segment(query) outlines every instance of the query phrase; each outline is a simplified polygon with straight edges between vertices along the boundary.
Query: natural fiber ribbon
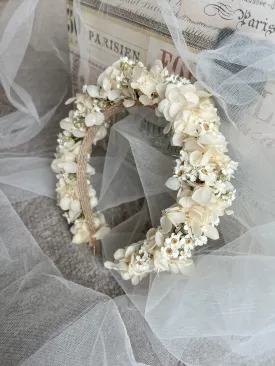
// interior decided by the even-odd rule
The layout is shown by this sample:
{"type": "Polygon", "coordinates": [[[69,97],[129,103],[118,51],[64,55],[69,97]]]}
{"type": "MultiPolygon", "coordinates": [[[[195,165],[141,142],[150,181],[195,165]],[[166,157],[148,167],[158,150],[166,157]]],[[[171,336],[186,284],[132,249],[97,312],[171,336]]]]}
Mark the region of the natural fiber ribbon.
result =
{"type": "MultiPolygon", "coordinates": [[[[94,235],[97,230],[94,226],[93,211],[90,204],[90,200],[89,196],[87,179],[86,168],[88,161],[88,156],[92,151],[92,143],[100,127],[101,126],[93,126],[89,127],[81,145],[77,161],[77,185],[80,203],[82,208],[83,213],[89,229],[90,235],[90,244],[93,249],[95,256],[98,252],[98,245],[97,241],[94,237],[94,235]]],[[[124,110],[122,103],[118,103],[107,108],[104,113],[105,121],[107,121],[113,116],[120,111],[124,110]]]]}

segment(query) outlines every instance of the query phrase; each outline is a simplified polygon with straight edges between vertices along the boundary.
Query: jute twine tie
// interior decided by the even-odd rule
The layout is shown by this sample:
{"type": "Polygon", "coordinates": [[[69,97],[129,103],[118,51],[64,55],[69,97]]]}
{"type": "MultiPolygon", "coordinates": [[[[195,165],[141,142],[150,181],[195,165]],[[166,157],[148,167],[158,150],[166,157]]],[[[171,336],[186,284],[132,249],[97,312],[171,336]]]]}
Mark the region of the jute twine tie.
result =
{"type": "MultiPolygon", "coordinates": [[[[90,202],[87,179],[86,171],[86,167],[88,162],[88,156],[92,151],[92,143],[100,127],[101,126],[93,126],[89,127],[81,145],[77,161],[77,185],[79,197],[80,202],[85,219],[87,223],[90,234],[90,245],[93,249],[94,255],[98,255],[98,243],[94,236],[97,230],[94,225],[93,215],[93,211],[91,207],[90,202]]],[[[123,102],[121,102],[107,108],[104,113],[105,121],[108,121],[118,113],[124,110],[123,102]]],[[[157,105],[150,105],[149,108],[155,109],[157,105]]],[[[141,103],[137,102],[136,105],[141,105],[141,103]]],[[[116,121],[110,121],[114,123],[116,121]]]]}
{"type": "MultiPolygon", "coordinates": [[[[86,168],[88,161],[88,156],[92,151],[92,143],[100,127],[101,126],[93,126],[89,127],[81,145],[77,161],[77,185],[80,203],[83,211],[84,216],[88,226],[90,234],[90,244],[93,249],[94,254],[97,255],[98,253],[98,243],[94,236],[97,230],[94,225],[93,215],[93,211],[91,207],[90,202],[88,187],[87,179],[86,168]]],[[[105,121],[107,121],[113,116],[117,113],[124,110],[122,103],[119,103],[112,106],[108,107],[104,113],[105,121]]]]}

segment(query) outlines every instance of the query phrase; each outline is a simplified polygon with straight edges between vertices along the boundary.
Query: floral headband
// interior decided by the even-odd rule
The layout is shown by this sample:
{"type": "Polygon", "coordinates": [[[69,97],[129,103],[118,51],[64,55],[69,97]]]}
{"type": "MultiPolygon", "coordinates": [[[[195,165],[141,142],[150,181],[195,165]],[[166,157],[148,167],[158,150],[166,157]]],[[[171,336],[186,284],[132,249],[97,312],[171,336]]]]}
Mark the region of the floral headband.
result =
{"type": "Polygon", "coordinates": [[[120,110],[139,104],[155,109],[157,116],[163,116],[169,122],[163,133],[172,132],[171,145],[182,147],[176,160],[173,175],[166,183],[167,188],[178,191],[176,203],[163,211],[159,227],[150,229],[147,233],[145,240],[117,250],[114,254],[114,262],[105,262],[106,267],[120,272],[123,279],[130,280],[135,285],[151,272],[168,271],[174,273],[187,273],[192,265],[192,253],[195,247],[205,245],[209,238],[215,240],[220,237],[216,227],[219,223],[219,217],[225,214],[229,215],[233,213],[229,208],[235,198],[235,190],[230,181],[238,165],[227,156],[227,142],[219,130],[220,122],[216,109],[208,93],[186,79],[170,73],[158,60],[149,71],[140,61],[123,58],[109,67],[99,76],[97,85],[83,86],[83,92],[68,100],[66,104],[74,102],[77,108],[69,112],[69,116],[60,122],[60,126],[64,131],[58,135],[58,146],[52,166],[53,171],[57,173],[57,200],[69,224],[73,224],[71,228],[74,243],[78,244],[90,242],[96,253],[98,240],[102,239],[108,231],[103,214],[95,209],[98,203],[95,191],[89,182],[89,176],[95,173],[94,168],[88,164],[92,145],[106,136],[109,118],[120,110]]]}

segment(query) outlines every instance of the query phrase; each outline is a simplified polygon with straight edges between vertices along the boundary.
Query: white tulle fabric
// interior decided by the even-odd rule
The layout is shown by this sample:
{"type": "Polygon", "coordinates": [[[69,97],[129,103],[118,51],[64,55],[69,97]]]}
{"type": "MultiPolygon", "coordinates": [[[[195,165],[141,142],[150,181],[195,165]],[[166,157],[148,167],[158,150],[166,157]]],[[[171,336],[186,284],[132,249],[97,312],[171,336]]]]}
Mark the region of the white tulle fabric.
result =
{"type": "MultiPolygon", "coordinates": [[[[147,278],[134,288],[117,277],[127,295],[113,300],[104,295],[65,280],[48,257],[41,250],[13,208],[12,203],[40,196],[54,197],[55,178],[49,168],[54,152],[58,122],[65,114],[59,107],[70,90],[65,1],[23,0],[10,0],[1,15],[0,73],[2,86],[14,110],[0,119],[0,284],[1,324],[0,349],[2,365],[180,365],[272,365],[275,361],[275,282],[275,197],[274,192],[275,170],[274,149],[265,146],[243,131],[250,126],[256,103],[262,99],[261,93],[266,82],[275,82],[275,46],[272,42],[237,33],[225,38],[216,48],[194,55],[189,52],[179,24],[166,0],[157,1],[179,53],[195,77],[216,98],[223,120],[222,131],[229,142],[230,156],[240,164],[234,183],[237,193],[233,216],[222,218],[220,226],[221,240],[209,245],[195,256],[196,268],[190,277],[162,273],[147,278]],[[29,149],[28,142],[45,128],[53,130],[52,140],[29,149]]],[[[169,206],[172,196],[164,184],[172,172],[173,151],[160,131],[164,124],[163,120],[155,120],[150,111],[137,108],[111,128],[106,159],[95,157],[92,162],[102,174],[96,175],[94,183],[100,195],[99,209],[106,212],[111,208],[140,199],[145,200],[141,210],[112,229],[102,244],[105,256],[110,261],[115,250],[142,238],[148,225],[158,226],[161,209],[169,206]]],[[[74,9],[81,26],[78,33],[81,53],[84,57],[87,49],[84,22],[79,2],[75,0],[74,9]]],[[[86,82],[90,77],[88,64],[84,58],[80,68],[86,82]]],[[[275,137],[264,123],[259,122],[263,133],[269,138],[275,137]]],[[[102,1],[102,10],[108,6],[102,1]]]]}

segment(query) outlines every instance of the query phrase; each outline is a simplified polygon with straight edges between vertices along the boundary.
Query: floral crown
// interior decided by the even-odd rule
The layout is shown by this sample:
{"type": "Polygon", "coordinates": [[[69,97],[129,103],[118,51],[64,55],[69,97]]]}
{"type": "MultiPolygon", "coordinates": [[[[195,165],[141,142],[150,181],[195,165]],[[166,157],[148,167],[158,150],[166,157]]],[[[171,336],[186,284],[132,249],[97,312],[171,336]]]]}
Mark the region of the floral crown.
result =
{"type": "Polygon", "coordinates": [[[159,227],[150,229],[147,233],[146,239],[122,249],[118,249],[114,254],[114,262],[105,262],[106,267],[120,272],[123,279],[130,280],[135,285],[151,272],[168,271],[174,273],[188,273],[192,265],[192,253],[195,247],[205,245],[209,238],[215,240],[220,237],[216,227],[219,223],[219,217],[234,212],[229,209],[235,197],[235,190],[230,181],[238,165],[228,157],[225,138],[219,130],[220,120],[210,95],[196,84],[191,84],[189,80],[170,73],[158,60],[149,71],[140,61],[122,58],[99,75],[97,85],[83,86],[83,92],[68,100],[66,104],[74,102],[77,108],[69,112],[69,116],[60,122],[60,126],[64,131],[58,135],[58,146],[52,166],[53,171],[57,173],[57,201],[71,227],[74,243],[78,244],[90,242],[96,253],[98,239],[102,239],[109,229],[106,225],[104,215],[95,209],[98,203],[95,191],[89,181],[89,176],[95,173],[94,168],[88,164],[92,145],[106,136],[109,118],[119,111],[139,104],[153,108],[158,116],[163,116],[169,122],[163,133],[172,132],[171,145],[182,147],[175,163],[173,176],[166,182],[166,187],[178,191],[176,203],[163,211],[159,227]]]}

